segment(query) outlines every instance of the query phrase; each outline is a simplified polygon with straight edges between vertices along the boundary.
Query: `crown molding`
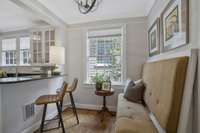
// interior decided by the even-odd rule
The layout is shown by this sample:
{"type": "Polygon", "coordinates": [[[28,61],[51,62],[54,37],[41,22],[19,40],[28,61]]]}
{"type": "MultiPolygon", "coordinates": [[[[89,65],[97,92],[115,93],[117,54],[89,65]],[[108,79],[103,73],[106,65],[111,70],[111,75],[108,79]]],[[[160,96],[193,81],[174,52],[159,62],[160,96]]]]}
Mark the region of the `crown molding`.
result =
{"type": "Polygon", "coordinates": [[[37,16],[38,17],[42,20],[48,23],[53,26],[57,26],[68,27],[68,24],[67,24],[60,18],[52,12],[41,3],[37,0],[10,0],[10,1],[27,11],[37,16]]]}

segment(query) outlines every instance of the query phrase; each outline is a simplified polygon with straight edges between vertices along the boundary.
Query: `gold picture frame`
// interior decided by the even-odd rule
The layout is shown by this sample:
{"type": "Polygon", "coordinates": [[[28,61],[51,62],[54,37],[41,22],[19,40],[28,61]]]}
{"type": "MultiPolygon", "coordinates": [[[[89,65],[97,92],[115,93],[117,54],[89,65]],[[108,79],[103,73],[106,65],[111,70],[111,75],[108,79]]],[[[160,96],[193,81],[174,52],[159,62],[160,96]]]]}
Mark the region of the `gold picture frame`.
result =
{"type": "Polygon", "coordinates": [[[148,34],[148,43],[149,55],[150,57],[156,55],[160,53],[160,20],[158,17],[157,19],[152,25],[149,29],[148,34]]]}
{"type": "Polygon", "coordinates": [[[160,19],[161,17],[161,34],[162,48],[162,52],[166,52],[176,48],[184,46],[188,44],[189,42],[189,0],[171,0],[167,6],[162,13],[160,19]]]}

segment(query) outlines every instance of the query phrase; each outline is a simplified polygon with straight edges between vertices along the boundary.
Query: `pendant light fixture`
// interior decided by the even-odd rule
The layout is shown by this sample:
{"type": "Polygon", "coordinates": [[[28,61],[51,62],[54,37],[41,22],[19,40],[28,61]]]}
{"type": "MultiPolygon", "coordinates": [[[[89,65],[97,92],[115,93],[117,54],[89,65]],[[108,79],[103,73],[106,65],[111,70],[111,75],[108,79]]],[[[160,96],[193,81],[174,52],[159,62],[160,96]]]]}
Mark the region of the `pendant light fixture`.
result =
{"type": "Polygon", "coordinates": [[[92,12],[97,9],[98,6],[101,0],[73,0],[77,3],[79,11],[83,14],[88,14],[86,13],[92,12]]]}

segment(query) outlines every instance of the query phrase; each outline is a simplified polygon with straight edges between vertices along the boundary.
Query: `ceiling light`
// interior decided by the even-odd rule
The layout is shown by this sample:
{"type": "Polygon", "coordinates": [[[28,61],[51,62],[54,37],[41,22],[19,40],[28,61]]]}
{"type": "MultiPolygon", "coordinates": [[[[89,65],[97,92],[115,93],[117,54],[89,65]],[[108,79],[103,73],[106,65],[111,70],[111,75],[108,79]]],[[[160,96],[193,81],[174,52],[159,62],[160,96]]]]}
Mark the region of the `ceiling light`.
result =
{"type": "Polygon", "coordinates": [[[92,12],[96,10],[98,6],[101,1],[102,0],[73,0],[77,3],[79,11],[83,14],[88,14],[86,13],[92,12]]]}

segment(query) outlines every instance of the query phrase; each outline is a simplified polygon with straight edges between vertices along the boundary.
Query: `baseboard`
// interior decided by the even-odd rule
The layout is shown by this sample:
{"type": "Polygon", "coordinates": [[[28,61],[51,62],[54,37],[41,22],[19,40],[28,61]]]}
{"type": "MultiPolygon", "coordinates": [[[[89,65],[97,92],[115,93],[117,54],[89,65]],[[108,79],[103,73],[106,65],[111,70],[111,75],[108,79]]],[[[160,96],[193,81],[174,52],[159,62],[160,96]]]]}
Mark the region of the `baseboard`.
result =
{"type": "MultiPolygon", "coordinates": [[[[23,130],[21,133],[32,133],[38,129],[39,129],[41,122],[42,121],[39,121],[35,123],[29,127],[23,130]]],[[[53,112],[46,116],[48,117],[45,118],[49,119],[52,119],[53,118],[57,115],[57,111],[55,111],[53,112]]]]}
{"type": "MultiPolygon", "coordinates": [[[[76,103],[76,108],[84,109],[95,110],[100,110],[102,107],[102,105],[98,105],[86,104],[80,104],[76,103]]],[[[110,111],[116,112],[117,108],[116,106],[107,106],[110,111]]],[[[69,104],[66,104],[67,107],[69,104]]]]}

